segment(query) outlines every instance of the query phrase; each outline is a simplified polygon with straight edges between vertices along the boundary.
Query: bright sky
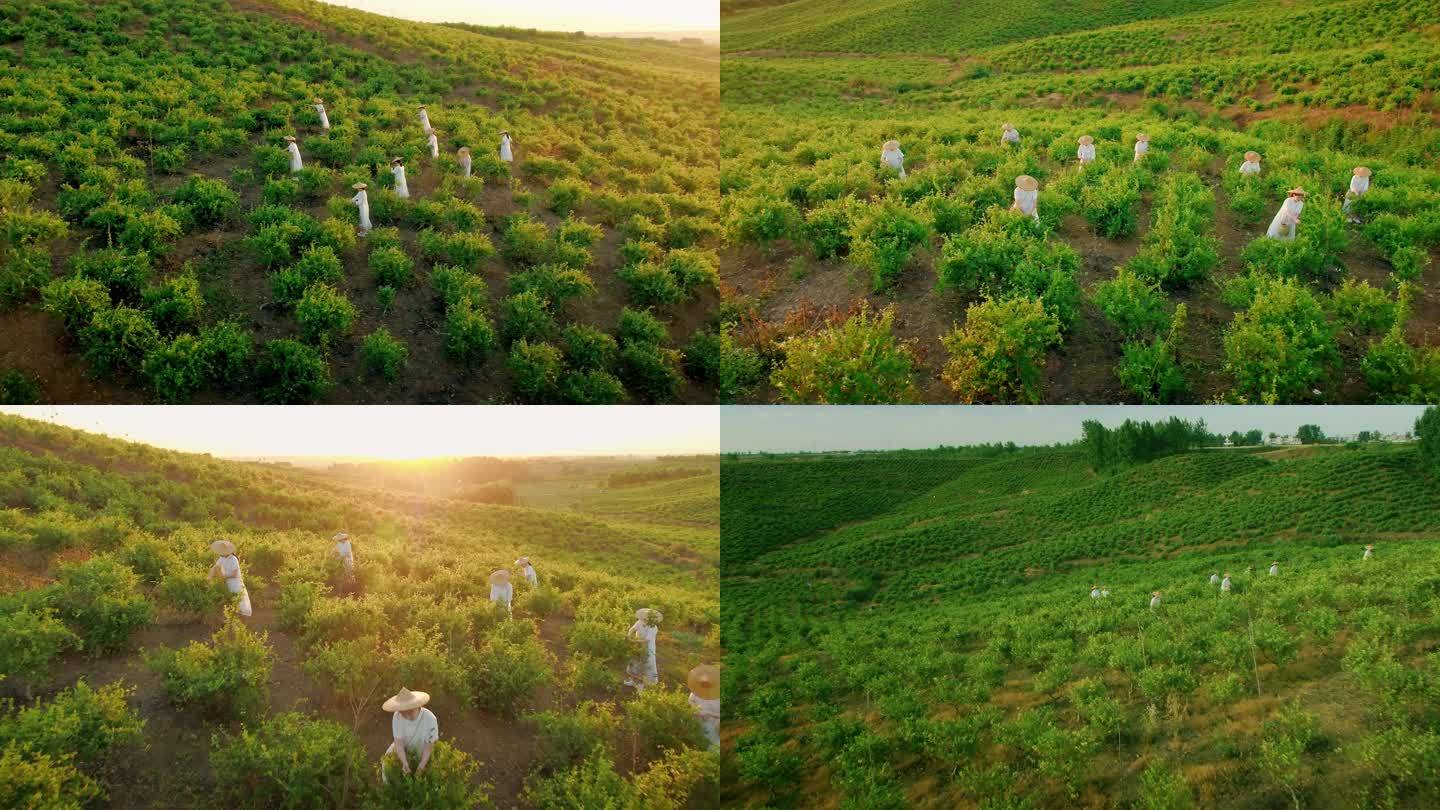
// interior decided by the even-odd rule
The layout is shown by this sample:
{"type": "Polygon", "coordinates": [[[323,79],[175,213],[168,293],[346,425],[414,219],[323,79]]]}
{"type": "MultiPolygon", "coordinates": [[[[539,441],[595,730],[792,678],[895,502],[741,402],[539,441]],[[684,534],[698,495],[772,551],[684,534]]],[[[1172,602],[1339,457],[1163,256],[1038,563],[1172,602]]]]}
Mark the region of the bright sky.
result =
{"type": "Polygon", "coordinates": [[[1158,422],[1173,415],[1189,420],[1203,419],[1211,432],[1246,431],[1257,428],[1268,434],[1292,435],[1301,424],[1317,424],[1329,435],[1352,435],[1364,429],[1401,434],[1411,431],[1424,406],[1120,406],[726,406],[720,415],[723,452],[759,452],[923,448],[1012,441],[1019,445],[1050,444],[1078,439],[1082,420],[1095,419],[1113,427],[1127,419],[1158,422]]]}
{"type": "Polygon", "coordinates": [[[323,456],[386,459],[411,459],[450,456],[534,456],[698,454],[718,452],[718,406],[2,406],[0,411],[169,449],[228,457],[323,456]]]}
{"type": "Polygon", "coordinates": [[[331,3],[384,15],[425,22],[462,22],[485,25],[500,25],[558,31],[583,31],[594,33],[685,31],[714,31],[719,29],[719,0],[536,0],[522,0],[518,2],[497,2],[493,0],[345,0],[324,0],[331,3]]]}

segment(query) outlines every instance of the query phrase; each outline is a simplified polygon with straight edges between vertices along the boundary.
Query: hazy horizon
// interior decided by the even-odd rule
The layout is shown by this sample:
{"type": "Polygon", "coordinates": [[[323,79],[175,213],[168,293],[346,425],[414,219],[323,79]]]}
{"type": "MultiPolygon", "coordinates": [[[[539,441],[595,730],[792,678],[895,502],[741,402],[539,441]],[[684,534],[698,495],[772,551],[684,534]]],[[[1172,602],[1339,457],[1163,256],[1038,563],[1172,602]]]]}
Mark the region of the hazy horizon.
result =
{"type": "Polygon", "coordinates": [[[456,22],[490,26],[505,26],[563,32],[583,31],[597,35],[651,33],[657,34],[718,33],[720,29],[719,4],[713,0],[627,0],[623,3],[595,3],[588,0],[533,0],[520,4],[476,3],[452,0],[321,0],[326,3],[419,22],[456,22]]]}
{"type": "Polygon", "coordinates": [[[1291,436],[1301,424],[1318,424],[1327,435],[1352,435],[1364,429],[1407,434],[1426,406],[1238,406],[1232,405],[1154,406],[1125,405],[1113,406],[955,406],[933,405],[901,406],[726,406],[721,413],[721,446],[724,453],[767,452],[806,452],[908,449],[1004,442],[1030,446],[1068,442],[1080,438],[1080,423],[1091,418],[1113,427],[1127,419],[1157,422],[1175,415],[1188,420],[1203,419],[1211,432],[1222,433],[1255,429],[1291,436]]]}
{"type": "Polygon", "coordinates": [[[2,412],[179,452],[204,453],[230,459],[266,459],[341,458],[385,461],[490,456],[499,458],[714,454],[719,452],[719,406],[142,406],[96,405],[88,406],[0,406],[2,412]]]}

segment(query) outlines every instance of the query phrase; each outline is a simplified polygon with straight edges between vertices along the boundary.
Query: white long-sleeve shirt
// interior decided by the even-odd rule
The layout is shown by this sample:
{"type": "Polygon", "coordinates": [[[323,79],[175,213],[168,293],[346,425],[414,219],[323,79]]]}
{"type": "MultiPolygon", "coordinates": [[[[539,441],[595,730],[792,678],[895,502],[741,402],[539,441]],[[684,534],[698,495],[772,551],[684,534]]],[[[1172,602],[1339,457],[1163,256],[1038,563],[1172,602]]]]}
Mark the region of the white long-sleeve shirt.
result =
{"type": "Polygon", "coordinates": [[[899,148],[891,149],[882,150],[881,159],[882,164],[892,169],[903,171],[903,166],[904,154],[899,148]]]}
{"type": "Polygon", "coordinates": [[[1161,602],[1161,598],[1158,596],[1154,596],[1150,602],[1150,607],[1153,609],[1159,606],[1161,602]]]}
{"type": "Polygon", "coordinates": [[[350,539],[336,542],[335,550],[337,555],[345,566],[350,569],[353,569],[354,565],[353,549],[350,539]]]}
{"type": "Polygon", "coordinates": [[[1370,185],[1370,178],[1353,174],[1349,186],[1351,192],[1357,196],[1362,195],[1367,192],[1370,185]]]}
{"type": "Polygon", "coordinates": [[[351,198],[350,202],[358,207],[360,228],[363,232],[371,229],[371,224],[367,192],[364,190],[359,190],[355,196],[351,198]]]}
{"type": "Polygon", "coordinates": [[[648,655],[653,658],[656,654],[656,641],[658,634],[658,627],[646,624],[643,620],[637,620],[630,628],[627,634],[630,638],[642,641],[645,645],[648,655]]]}
{"type": "Polygon", "coordinates": [[[1289,230],[1297,226],[1304,204],[1301,199],[1294,197],[1287,197],[1274,218],[1267,232],[1267,236],[1274,238],[1280,237],[1282,229],[1289,230]]]}
{"type": "Polygon", "coordinates": [[[234,555],[229,555],[218,558],[217,563],[228,590],[232,593],[241,593],[244,589],[243,578],[238,557],[234,555]]]}
{"type": "Polygon", "coordinates": [[[1259,162],[1251,161],[1244,161],[1239,169],[1239,173],[1247,176],[1260,174],[1261,170],[1261,166],[1259,162]]]}
{"type": "Polygon", "coordinates": [[[295,173],[303,170],[303,164],[300,152],[297,143],[293,142],[289,142],[287,147],[290,154],[290,172],[295,173]]]}
{"type": "Polygon", "coordinates": [[[428,143],[430,147],[432,159],[434,158],[438,158],[438,138],[432,130],[428,137],[428,143]]]}
{"type": "Polygon", "coordinates": [[[409,198],[408,186],[406,178],[404,166],[394,166],[392,169],[396,194],[402,198],[409,198]]]}
{"type": "Polygon", "coordinates": [[[533,566],[531,565],[521,566],[520,573],[532,587],[538,586],[538,576],[533,566]]]}
{"type": "MultiPolygon", "coordinates": [[[[406,751],[420,752],[428,745],[438,741],[438,719],[429,709],[422,707],[413,720],[406,719],[401,712],[392,712],[392,739],[403,741],[406,751]]],[[[412,768],[419,763],[411,763],[412,768]]]]}
{"type": "Polygon", "coordinates": [[[503,134],[500,147],[500,157],[502,161],[509,162],[513,162],[513,154],[510,137],[503,134]]]}
{"type": "Polygon", "coordinates": [[[1278,565],[1272,565],[1269,569],[1269,575],[1274,576],[1278,575],[1278,565]]]}
{"type": "Polygon", "coordinates": [[[1149,148],[1148,141],[1138,141],[1135,143],[1134,152],[1136,161],[1140,160],[1147,153],[1149,148]]]}
{"type": "Polygon", "coordinates": [[[330,124],[327,112],[323,104],[315,104],[314,106],[320,118],[322,129],[326,130],[330,130],[330,124]]]}
{"type": "Polygon", "coordinates": [[[464,177],[468,178],[472,176],[472,159],[470,154],[466,153],[461,153],[459,156],[459,163],[462,168],[464,177]]]}
{"type": "Polygon", "coordinates": [[[490,592],[490,600],[495,603],[510,605],[513,597],[513,585],[507,583],[502,585],[492,584],[490,592]]]}
{"type": "Polygon", "coordinates": [[[1020,212],[1025,215],[1031,216],[1038,220],[1038,190],[1034,191],[1027,191],[1016,187],[1013,195],[1014,201],[1020,212]]]}
{"type": "Polygon", "coordinates": [[[422,109],[418,113],[419,119],[421,123],[423,131],[429,131],[432,127],[426,110],[422,109]]]}
{"type": "Polygon", "coordinates": [[[1004,130],[1002,134],[1002,143],[1017,143],[1021,140],[1018,131],[1012,128],[1004,130]]]}
{"type": "Polygon", "coordinates": [[[1231,581],[1230,577],[1226,576],[1221,583],[1221,592],[1229,592],[1231,589],[1231,581]]]}
{"type": "Polygon", "coordinates": [[[1080,162],[1085,163],[1092,162],[1095,158],[1095,146],[1092,144],[1081,144],[1076,152],[1080,162]]]}

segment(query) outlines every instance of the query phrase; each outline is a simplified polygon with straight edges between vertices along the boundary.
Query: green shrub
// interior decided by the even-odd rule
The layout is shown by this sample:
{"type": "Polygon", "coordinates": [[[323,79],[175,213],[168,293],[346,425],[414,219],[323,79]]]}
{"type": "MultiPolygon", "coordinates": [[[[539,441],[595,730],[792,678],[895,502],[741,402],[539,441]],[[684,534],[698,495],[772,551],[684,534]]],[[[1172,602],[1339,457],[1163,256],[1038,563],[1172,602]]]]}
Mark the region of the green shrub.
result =
{"type": "Polygon", "coordinates": [[[42,393],[38,380],[33,378],[17,369],[10,369],[0,374],[0,404],[9,405],[21,405],[40,404],[42,393]]]}
{"type": "Polygon", "coordinates": [[[854,202],[849,198],[842,200],[829,200],[810,209],[804,216],[804,235],[816,259],[823,261],[848,255],[851,245],[851,226],[850,209],[854,202]]]}
{"type": "Polygon", "coordinates": [[[284,807],[296,810],[347,806],[364,794],[364,774],[368,764],[362,744],[350,729],[331,721],[290,711],[267,719],[253,727],[243,727],[229,737],[216,734],[210,759],[219,798],[228,806],[252,809],[284,807]]]}
{"type": "Polygon", "coordinates": [[[295,307],[296,318],[306,339],[325,347],[349,333],[357,316],[356,309],[345,295],[329,284],[317,283],[309,286],[295,307]]]}
{"type": "Polygon", "coordinates": [[[658,346],[665,344],[669,338],[669,333],[665,323],[648,310],[636,310],[624,306],[620,314],[616,336],[621,345],[642,344],[658,346]]]}
{"type": "Polygon", "coordinates": [[[1360,364],[1369,389],[1381,403],[1421,403],[1440,402],[1440,348],[1412,346],[1405,340],[1402,329],[1399,324],[1391,328],[1383,339],[1372,344],[1360,364]]]}
{"type": "Polygon", "coordinates": [[[1101,312],[1125,337],[1136,337],[1152,335],[1164,328],[1168,321],[1165,311],[1165,300],[1159,290],[1159,285],[1148,282],[1121,266],[1114,279],[1097,284],[1094,293],[1094,301],[1101,312]]]}
{"type": "Polygon", "coordinates": [[[662,265],[682,291],[688,296],[701,287],[719,288],[718,262],[714,253],[695,249],[673,249],[667,253],[662,265]]]}
{"type": "Polygon", "coordinates": [[[1271,404],[1309,399],[1314,389],[1330,376],[1339,359],[1333,332],[1318,302],[1304,286],[1292,279],[1261,282],[1250,308],[1238,314],[1224,336],[1227,370],[1235,379],[1234,396],[1247,401],[1271,404]]]}
{"type": "Polygon", "coordinates": [[[268,205],[291,205],[300,197],[300,184],[294,179],[287,177],[266,179],[262,191],[262,201],[268,205]]]}
{"type": "Polygon", "coordinates": [[[489,301],[488,287],[482,278],[461,268],[445,266],[437,266],[431,271],[432,285],[446,308],[452,307],[463,301],[468,301],[477,309],[483,312],[488,309],[489,301]]]}
{"type": "Polygon", "coordinates": [[[172,197],[173,201],[188,208],[195,221],[202,224],[215,226],[224,223],[239,209],[240,197],[223,180],[206,178],[200,175],[192,175],[186,182],[177,188],[172,197]]]}
{"type": "Polygon", "coordinates": [[[968,307],[965,325],[942,337],[942,341],[950,356],[942,372],[943,379],[963,402],[972,403],[979,401],[1038,403],[1041,398],[1047,349],[1060,343],[1060,325],[1057,319],[1047,312],[1040,300],[1018,297],[1004,300],[991,299],[968,307]]]}
{"type": "Polygon", "coordinates": [[[94,762],[109,749],[138,742],[146,723],[130,707],[126,701],[135,689],[118,682],[93,690],[82,677],[75,685],[60,692],[47,702],[34,704],[10,715],[0,724],[0,748],[16,744],[30,751],[57,757],[71,755],[83,762],[94,762]]]}
{"type": "Polygon", "coordinates": [[[50,256],[44,249],[24,247],[10,251],[0,264],[0,309],[9,308],[29,299],[35,291],[41,289],[51,279],[50,256]]]}
{"type": "Polygon", "coordinates": [[[329,369],[322,355],[315,349],[293,340],[277,339],[266,343],[254,369],[262,401],[271,404],[305,404],[318,400],[330,387],[329,369]]]}
{"type": "Polygon", "coordinates": [[[282,222],[261,227],[254,235],[247,239],[247,243],[255,254],[258,261],[266,268],[272,268],[292,261],[295,247],[301,235],[301,231],[299,227],[289,222],[282,222]]]}
{"type": "Polygon", "coordinates": [[[446,234],[427,229],[420,232],[418,238],[422,256],[433,263],[440,263],[458,266],[468,270],[474,270],[481,261],[495,255],[495,250],[488,237],[481,233],[465,232],[446,234]]]}
{"type": "Polygon", "coordinates": [[[667,269],[649,262],[643,262],[625,266],[618,271],[617,275],[629,286],[632,299],[641,305],[660,306],[677,303],[685,298],[685,294],[667,269]]]}
{"type": "Polygon", "coordinates": [[[192,642],[182,649],[162,648],[146,653],[146,663],[159,675],[169,700],[179,705],[198,708],[213,717],[223,720],[261,718],[269,700],[269,680],[273,656],[265,634],[256,635],[247,628],[239,618],[230,615],[223,627],[214,634],[210,643],[192,642]]]}
{"type": "Polygon", "coordinates": [[[597,370],[571,371],[565,374],[560,383],[560,398],[566,403],[584,405],[621,404],[627,401],[628,397],[623,384],[618,378],[609,372],[597,370]]]}
{"type": "Polygon", "coordinates": [[[203,329],[199,337],[199,354],[207,374],[207,383],[221,388],[238,386],[248,375],[253,347],[253,339],[249,333],[233,322],[224,321],[203,329]]]}
{"type": "Polygon", "coordinates": [[[587,187],[584,183],[576,180],[558,180],[549,186],[549,209],[561,216],[566,216],[578,208],[585,195],[587,187]]]}
{"type": "Polygon", "coordinates": [[[145,254],[127,253],[112,248],[78,253],[71,259],[71,266],[74,276],[98,280],[105,286],[113,300],[119,302],[139,302],[153,272],[149,256],[145,254]]]}
{"type": "Polygon", "coordinates": [[[596,328],[581,324],[573,324],[564,328],[561,336],[566,363],[574,369],[607,371],[613,368],[618,351],[618,345],[615,338],[596,328]]]}
{"type": "Polygon", "coordinates": [[[190,618],[198,620],[220,615],[225,607],[232,601],[232,596],[223,583],[210,581],[206,575],[197,571],[177,569],[166,574],[157,588],[156,597],[160,605],[190,618]]]}
{"type": "Polygon", "coordinates": [[[1154,337],[1150,342],[1128,341],[1123,346],[1123,356],[1116,372],[1121,383],[1148,404],[1175,402],[1189,388],[1178,356],[1187,315],[1186,305],[1178,304],[1172,317],[1168,335],[1154,337]]]}
{"type": "Polygon", "coordinates": [[[521,640],[512,640],[494,636],[479,651],[468,654],[465,661],[469,702],[489,710],[512,716],[532,702],[540,688],[552,681],[552,663],[551,656],[539,639],[532,636],[521,640]]]}
{"type": "Polygon", "coordinates": [[[1327,302],[1327,308],[1339,326],[1354,335],[1385,333],[1395,323],[1398,312],[1397,303],[1389,298],[1383,290],[1371,286],[1368,282],[1346,279],[1331,295],[1327,302]]]}
{"type": "Polygon", "coordinates": [[[571,300],[593,296],[595,292],[595,284],[584,271],[553,264],[543,264],[530,269],[511,274],[509,278],[511,294],[520,294],[533,291],[543,298],[548,307],[557,311],[571,300]]]}
{"type": "Polygon", "coordinates": [[[526,715],[526,721],[535,725],[539,752],[535,766],[539,771],[551,773],[569,768],[582,761],[598,748],[604,750],[608,745],[608,740],[619,728],[619,721],[609,703],[584,701],[570,711],[553,710],[526,715]]]}
{"type": "Polygon", "coordinates": [[[618,663],[629,657],[630,645],[623,630],[595,621],[579,619],[571,627],[568,636],[568,650],[573,654],[584,654],[609,666],[618,663]]]}
{"type": "Polygon", "coordinates": [[[1080,201],[1084,217],[1100,235],[1113,239],[1122,238],[1133,234],[1136,230],[1141,196],[1137,178],[1130,168],[1117,167],[1098,177],[1098,181],[1085,184],[1081,190],[1080,201]]]}
{"type": "Polygon", "coordinates": [[[147,253],[151,255],[160,255],[169,251],[170,242],[179,238],[184,233],[180,223],[167,212],[160,210],[150,210],[130,218],[120,232],[118,243],[125,250],[134,253],[147,253]]]}
{"type": "Polygon", "coordinates": [[[924,245],[930,237],[929,228],[920,218],[902,205],[888,201],[875,205],[857,207],[852,220],[851,233],[851,257],[856,263],[870,271],[872,279],[872,288],[877,292],[891,287],[895,284],[914,250],[924,245]]]}
{"type": "Polygon", "coordinates": [[[277,301],[289,305],[294,305],[302,298],[307,288],[315,284],[325,284],[338,285],[344,276],[343,264],[333,248],[324,245],[311,247],[291,266],[271,276],[272,293],[277,301]]]}
{"type": "Polygon", "coordinates": [[[484,313],[483,308],[469,299],[464,299],[449,308],[446,317],[444,329],[444,348],[447,356],[456,361],[470,365],[478,365],[484,362],[486,356],[496,343],[496,333],[493,325],[484,313]]]}
{"type": "Polygon", "coordinates": [[[621,346],[617,365],[617,375],[627,389],[654,403],[669,402],[675,398],[684,382],[683,376],[678,369],[679,353],[656,345],[632,342],[621,346]]]}
{"type": "MultiPolygon", "coordinates": [[[[20,680],[28,686],[44,679],[48,673],[52,662],[63,652],[80,646],[82,640],[55,617],[53,610],[42,608],[22,609],[0,613],[0,677],[20,680]]],[[[0,731],[0,741],[4,732],[0,731]]]]}
{"type": "Polygon", "coordinates": [[[106,310],[110,307],[110,295],[105,285],[98,281],[77,276],[53,280],[42,289],[42,299],[44,310],[61,319],[70,334],[77,335],[90,324],[96,313],[106,310]]]}
{"type": "Polygon", "coordinates": [[[0,751],[0,806],[19,808],[43,808],[47,810],[83,810],[105,794],[99,785],[71,765],[72,756],[67,754],[55,756],[31,752],[13,744],[0,751]]]}
{"type": "Polygon", "coordinates": [[[390,333],[383,325],[364,338],[361,343],[361,360],[366,372],[393,383],[397,381],[407,362],[408,350],[405,344],[390,333]]]}
{"type": "Polygon", "coordinates": [[[372,248],[368,261],[369,267],[373,274],[377,286],[390,286],[398,289],[409,285],[413,277],[413,261],[400,247],[387,247],[372,248]]]}
{"type": "Polygon", "coordinates": [[[623,704],[624,726],[628,732],[644,742],[653,754],[665,749],[692,748],[703,748],[707,746],[702,730],[688,701],[688,691],[683,689],[648,688],[623,704]]]}
{"type": "Polygon", "coordinates": [[[793,233],[801,219],[794,205],[785,200],[766,197],[749,196],[739,198],[733,204],[724,226],[732,242],[768,244],[793,233]]]}
{"type": "Polygon", "coordinates": [[[1078,318],[1080,290],[1075,278],[1080,266],[1080,255],[1066,245],[1048,240],[1041,226],[1031,218],[994,208],[980,225],[945,241],[937,267],[940,288],[957,288],[968,293],[984,292],[993,297],[1023,296],[1040,298],[1066,329],[1078,318]]]}
{"type": "Polygon", "coordinates": [[[123,648],[134,631],[151,622],[154,607],[141,594],[138,577],[127,567],[111,557],[95,557],[83,562],[61,568],[58,575],[61,588],[57,603],[58,614],[81,638],[85,649],[97,654],[114,652],[123,648]]]}
{"type": "Polygon", "coordinates": [[[198,327],[204,306],[204,302],[198,278],[192,268],[167,280],[159,286],[145,291],[143,298],[148,316],[162,334],[172,336],[185,331],[192,331],[198,327]]]}
{"type": "Polygon", "coordinates": [[[480,765],[473,758],[442,740],[433,747],[431,757],[424,771],[407,775],[393,761],[389,767],[388,780],[382,782],[377,775],[375,789],[365,798],[364,810],[469,810],[494,807],[487,795],[491,788],[490,784],[474,781],[480,765]]]}
{"type": "Polygon", "coordinates": [[[548,341],[558,330],[558,324],[546,305],[545,299],[535,290],[531,290],[509,296],[502,302],[503,314],[503,325],[506,342],[511,344],[520,340],[540,342],[548,341]]]}
{"type": "Polygon", "coordinates": [[[602,750],[594,750],[582,763],[547,777],[536,775],[527,782],[522,798],[529,806],[542,810],[588,810],[592,808],[626,808],[643,806],[635,788],[616,772],[609,756],[602,750]]]}
{"type": "Polygon", "coordinates": [[[894,310],[889,308],[877,314],[864,309],[843,323],[826,326],[812,334],[792,337],[780,345],[786,359],[770,378],[782,401],[796,403],[827,404],[876,404],[913,402],[919,395],[914,380],[915,360],[910,346],[893,335],[894,310]]]}
{"type": "Polygon", "coordinates": [[[540,403],[554,401],[557,397],[563,366],[561,350],[548,343],[530,343],[522,338],[512,344],[509,359],[509,366],[515,390],[523,402],[540,403]]]}
{"type": "Polygon", "coordinates": [[[535,265],[544,263],[552,252],[548,227],[542,222],[532,220],[528,214],[518,214],[506,218],[502,238],[501,254],[507,259],[523,265],[535,265]]]}
{"type": "Polygon", "coordinates": [[[186,334],[178,336],[169,342],[160,344],[144,361],[142,371],[153,395],[157,401],[165,403],[183,403],[189,401],[195,392],[205,385],[210,375],[205,364],[200,341],[193,335],[186,334]]]}

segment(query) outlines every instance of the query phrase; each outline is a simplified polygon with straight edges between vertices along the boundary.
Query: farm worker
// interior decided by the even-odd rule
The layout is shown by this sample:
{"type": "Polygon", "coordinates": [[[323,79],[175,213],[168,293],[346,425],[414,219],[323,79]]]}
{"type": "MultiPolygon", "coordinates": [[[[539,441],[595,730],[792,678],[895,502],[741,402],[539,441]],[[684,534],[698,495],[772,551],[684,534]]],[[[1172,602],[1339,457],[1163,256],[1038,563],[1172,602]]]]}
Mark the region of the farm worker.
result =
{"type": "Polygon", "coordinates": [[[1212,585],[1218,584],[1220,581],[1220,577],[1218,572],[1213,572],[1208,582],[1212,585]]]}
{"type": "Polygon", "coordinates": [[[346,569],[353,575],[354,565],[354,560],[353,549],[349,535],[344,532],[338,532],[331,538],[335,542],[334,553],[340,560],[346,569]]]}
{"type": "Polygon", "coordinates": [[[391,160],[392,172],[396,194],[402,198],[409,198],[408,186],[402,158],[397,157],[391,160]]]}
{"type": "Polygon", "coordinates": [[[1278,560],[1272,562],[1268,571],[1270,576],[1278,576],[1278,560]]]}
{"type": "Polygon", "coordinates": [[[1221,583],[1221,590],[1222,594],[1230,592],[1232,587],[1231,578],[1228,571],[1224,573],[1224,577],[1221,583]]]}
{"type": "Polygon", "coordinates": [[[428,113],[425,105],[419,105],[418,110],[418,114],[422,127],[422,131],[429,132],[432,128],[428,113]]]}
{"type": "MultiPolygon", "coordinates": [[[[1342,206],[1342,213],[1349,212],[1355,200],[1367,192],[1370,186],[1371,169],[1363,166],[1353,168],[1351,181],[1342,206]]],[[[1351,222],[1359,222],[1358,218],[1351,217],[1351,222]]]]}
{"type": "Polygon", "coordinates": [[[535,570],[528,557],[522,556],[515,561],[515,567],[519,570],[522,577],[528,582],[531,587],[538,587],[538,577],[535,570]]]}
{"type": "Polygon", "coordinates": [[[1097,584],[1092,586],[1092,590],[1090,593],[1091,599],[1097,599],[1101,597],[1100,587],[1097,584]]]}
{"type": "Polygon", "coordinates": [[[294,136],[285,136],[284,138],[287,142],[287,149],[290,154],[290,172],[297,173],[303,169],[303,165],[300,152],[294,136]]]}
{"type": "Polygon", "coordinates": [[[1095,161],[1095,154],[1094,140],[1092,136],[1086,135],[1079,138],[1079,147],[1077,151],[1077,155],[1081,164],[1085,165],[1095,161]]]}
{"type": "Polygon", "coordinates": [[[366,236],[371,228],[367,191],[367,183],[356,183],[351,187],[358,192],[351,199],[351,203],[356,205],[358,209],[360,226],[359,231],[360,236],[366,236]]]}
{"type": "Polygon", "coordinates": [[[1261,171],[1261,167],[1260,163],[1261,157],[1259,153],[1254,151],[1247,151],[1244,155],[1245,160],[1240,167],[1238,172],[1243,176],[1254,176],[1259,175],[1261,171]]]}
{"type": "Polygon", "coordinates": [[[1372,559],[1373,555],[1373,545],[1366,545],[1362,559],[1367,560],[1372,559]]]}
{"type": "Polygon", "coordinates": [[[883,144],[881,158],[882,165],[894,170],[898,170],[899,176],[903,180],[907,176],[903,165],[904,155],[900,148],[899,142],[895,140],[888,140],[883,144]]]}
{"type": "Polygon", "coordinates": [[[457,156],[459,163],[462,168],[464,177],[468,178],[472,176],[472,161],[469,147],[462,146],[457,151],[457,156]]]}
{"type": "Polygon", "coordinates": [[[513,586],[511,582],[511,573],[505,569],[498,569],[489,576],[490,589],[490,602],[503,605],[513,615],[512,601],[513,597],[513,586]]]}
{"type": "Polygon", "coordinates": [[[241,569],[234,544],[227,540],[217,540],[210,545],[210,549],[217,555],[218,559],[209,572],[207,580],[213,581],[217,574],[223,578],[230,593],[239,595],[238,611],[241,616],[248,617],[252,615],[252,604],[243,582],[241,569]]]}
{"type": "Polygon", "coordinates": [[[1031,217],[1038,222],[1038,180],[1028,175],[1021,175],[1016,178],[1013,196],[1014,201],[1011,210],[1031,217]]]}
{"type": "Polygon", "coordinates": [[[1002,144],[1017,144],[1021,141],[1019,134],[1012,123],[1007,123],[1003,124],[1002,139],[1002,144]]]}
{"type": "Polygon", "coordinates": [[[1304,202],[1304,198],[1308,194],[1301,188],[1297,187],[1289,191],[1286,199],[1272,221],[1266,233],[1266,237],[1289,241],[1294,240],[1304,202]]]}
{"type": "Polygon", "coordinates": [[[1157,608],[1161,602],[1161,593],[1159,590],[1152,592],[1152,598],[1150,602],[1150,608],[1153,609],[1157,608]]]}
{"type": "Polygon", "coordinates": [[[322,98],[318,97],[314,99],[314,106],[320,118],[322,129],[328,131],[330,128],[330,124],[325,106],[322,98]]]}
{"type": "Polygon", "coordinates": [[[501,160],[507,163],[513,163],[513,154],[511,137],[508,131],[502,131],[501,135],[500,156],[501,160]]]}
{"type": "Polygon", "coordinates": [[[720,697],[719,668],[713,665],[700,665],[691,670],[687,679],[691,691],[689,701],[712,750],[718,750],[720,746],[719,728],[720,720],[720,697]]]}
{"type": "Polygon", "coordinates": [[[1100,594],[1102,598],[1108,598],[1110,594],[1110,590],[1107,588],[1102,588],[1100,594]]]}
{"type": "Polygon", "coordinates": [[[1134,148],[1134,162],[1139,163],[1148,152],[1149,146],[1149,139],[1147,134],[1141,133],[1136,135],[1136,142],[1134,148]]]}
{"type": "Polygon", "coordinates": [[[428,133],[428,142],[431,152],[432,159],[438,158],[438,132],[432,129],[428,133]]]}
{"type": "Polygon", "coordinates": [[[634,687],[638,693],[643,691],[645,685],[658,683],[658,672],[656,660],[656,641],[658,633],[658,625],[664,616],[658,611],[648,608],[639,608],[636,613],[636,621],[627,632],[627,637],[633,646],[634,652],[627,666],[626,685],[634,687]]]}
{"type": "Polygon", "coordinates": [[[418,757],[413,771],[417,774],[426,768],[438,737],[438,720],[432,712],[424,707],[430,701],[430,695],[422,691],[413,691],[402,687],[398,693],[384,702],[383,710],[392,713],[392,742],[382,756],[382,782],[388,782],[388,760],[392,755],[398,760],[404,773],[412,774],[411,756],[418,757]]]}

